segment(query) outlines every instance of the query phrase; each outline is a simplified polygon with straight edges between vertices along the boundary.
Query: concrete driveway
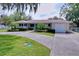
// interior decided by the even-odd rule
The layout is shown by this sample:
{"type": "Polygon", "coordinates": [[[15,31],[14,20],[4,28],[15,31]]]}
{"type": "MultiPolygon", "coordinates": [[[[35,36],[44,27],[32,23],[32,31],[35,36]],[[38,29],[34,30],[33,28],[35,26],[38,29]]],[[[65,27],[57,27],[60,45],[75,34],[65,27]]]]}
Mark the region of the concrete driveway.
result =
{"type": "Polygon", "coordinates": [[[79,56],[79,33],[75,33],[67,34],[60,33],[62,34],[55,34],[54,40],[52,44],[54,46],[52,47],[53,49],[51,53],[51,55],[58,56],[79,56]]]}

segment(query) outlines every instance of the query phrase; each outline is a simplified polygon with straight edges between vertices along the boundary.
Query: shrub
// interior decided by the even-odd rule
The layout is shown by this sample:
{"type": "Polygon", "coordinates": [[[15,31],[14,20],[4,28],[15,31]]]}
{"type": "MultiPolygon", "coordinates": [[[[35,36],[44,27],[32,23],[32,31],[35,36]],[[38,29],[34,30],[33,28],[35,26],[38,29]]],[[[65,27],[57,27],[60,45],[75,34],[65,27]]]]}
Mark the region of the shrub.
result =
{"type": "Polygon", "coordinates": [[[47,32],[50,32],[55,33],[55,30],[53,29],[47,29],[47,32]]]}
{"type": "Polygon", "coordinates": [[[40,24],[42,23],[36,25],[36,31],[45,31],[47,27],[45,24],[40,24]]]}
{"type": "Polygon", "coordinates": [[[28,29],[24,28],[18,28],[19,31],[26,31],[28,29]]]}

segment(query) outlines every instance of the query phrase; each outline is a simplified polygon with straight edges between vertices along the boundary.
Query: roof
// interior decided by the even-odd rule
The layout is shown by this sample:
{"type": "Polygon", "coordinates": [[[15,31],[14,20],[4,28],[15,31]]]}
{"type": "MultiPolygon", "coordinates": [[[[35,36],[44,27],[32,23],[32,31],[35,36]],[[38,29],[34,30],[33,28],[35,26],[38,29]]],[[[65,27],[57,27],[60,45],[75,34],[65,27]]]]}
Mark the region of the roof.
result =
{"type": "Polygon", "coordinates": [[[62,23],[60,22],[65,23],[73,23],[71,21],[61,20],[63,19],[59,20],[26,20],[28,21],[23,20],[15,22],[16,23],[58,23],[56,22],[62,23]]]}

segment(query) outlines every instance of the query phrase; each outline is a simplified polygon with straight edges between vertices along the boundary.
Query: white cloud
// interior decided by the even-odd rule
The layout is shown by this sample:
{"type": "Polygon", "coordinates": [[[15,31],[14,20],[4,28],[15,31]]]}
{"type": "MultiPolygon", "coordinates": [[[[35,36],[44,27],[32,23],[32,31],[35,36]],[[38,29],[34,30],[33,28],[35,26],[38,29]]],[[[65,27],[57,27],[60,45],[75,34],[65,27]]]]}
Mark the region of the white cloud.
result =
{"type": "Polygon", "coordinates": [[[34,15],[33,16],[34,19],[41,19],[51,17],[55,16],[59,16],[59,12],[62,5],[63,4],[50,3],[44,3],[40,4],[40,7],[39,7],[36,14],[34,15]]]}

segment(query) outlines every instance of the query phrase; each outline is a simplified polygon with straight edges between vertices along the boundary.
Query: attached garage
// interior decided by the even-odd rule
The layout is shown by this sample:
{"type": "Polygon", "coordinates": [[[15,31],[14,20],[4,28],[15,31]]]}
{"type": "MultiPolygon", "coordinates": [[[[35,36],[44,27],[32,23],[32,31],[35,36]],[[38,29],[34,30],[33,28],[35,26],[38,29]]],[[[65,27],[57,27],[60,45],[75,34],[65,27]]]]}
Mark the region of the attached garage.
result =
{"type": "Polygon", "coordinates": [[[65,28],[66,29],[64,25],[65,24],[55,24],[55,32],[65,32],[65,28]]]}
{"type": "Polygon", "coordinates": [[[56,22],[54,28],[56,33],[57,32],[65,32],[69,31],[69,22],[64,22],[60,21],[62,22],[56,22]]]}

